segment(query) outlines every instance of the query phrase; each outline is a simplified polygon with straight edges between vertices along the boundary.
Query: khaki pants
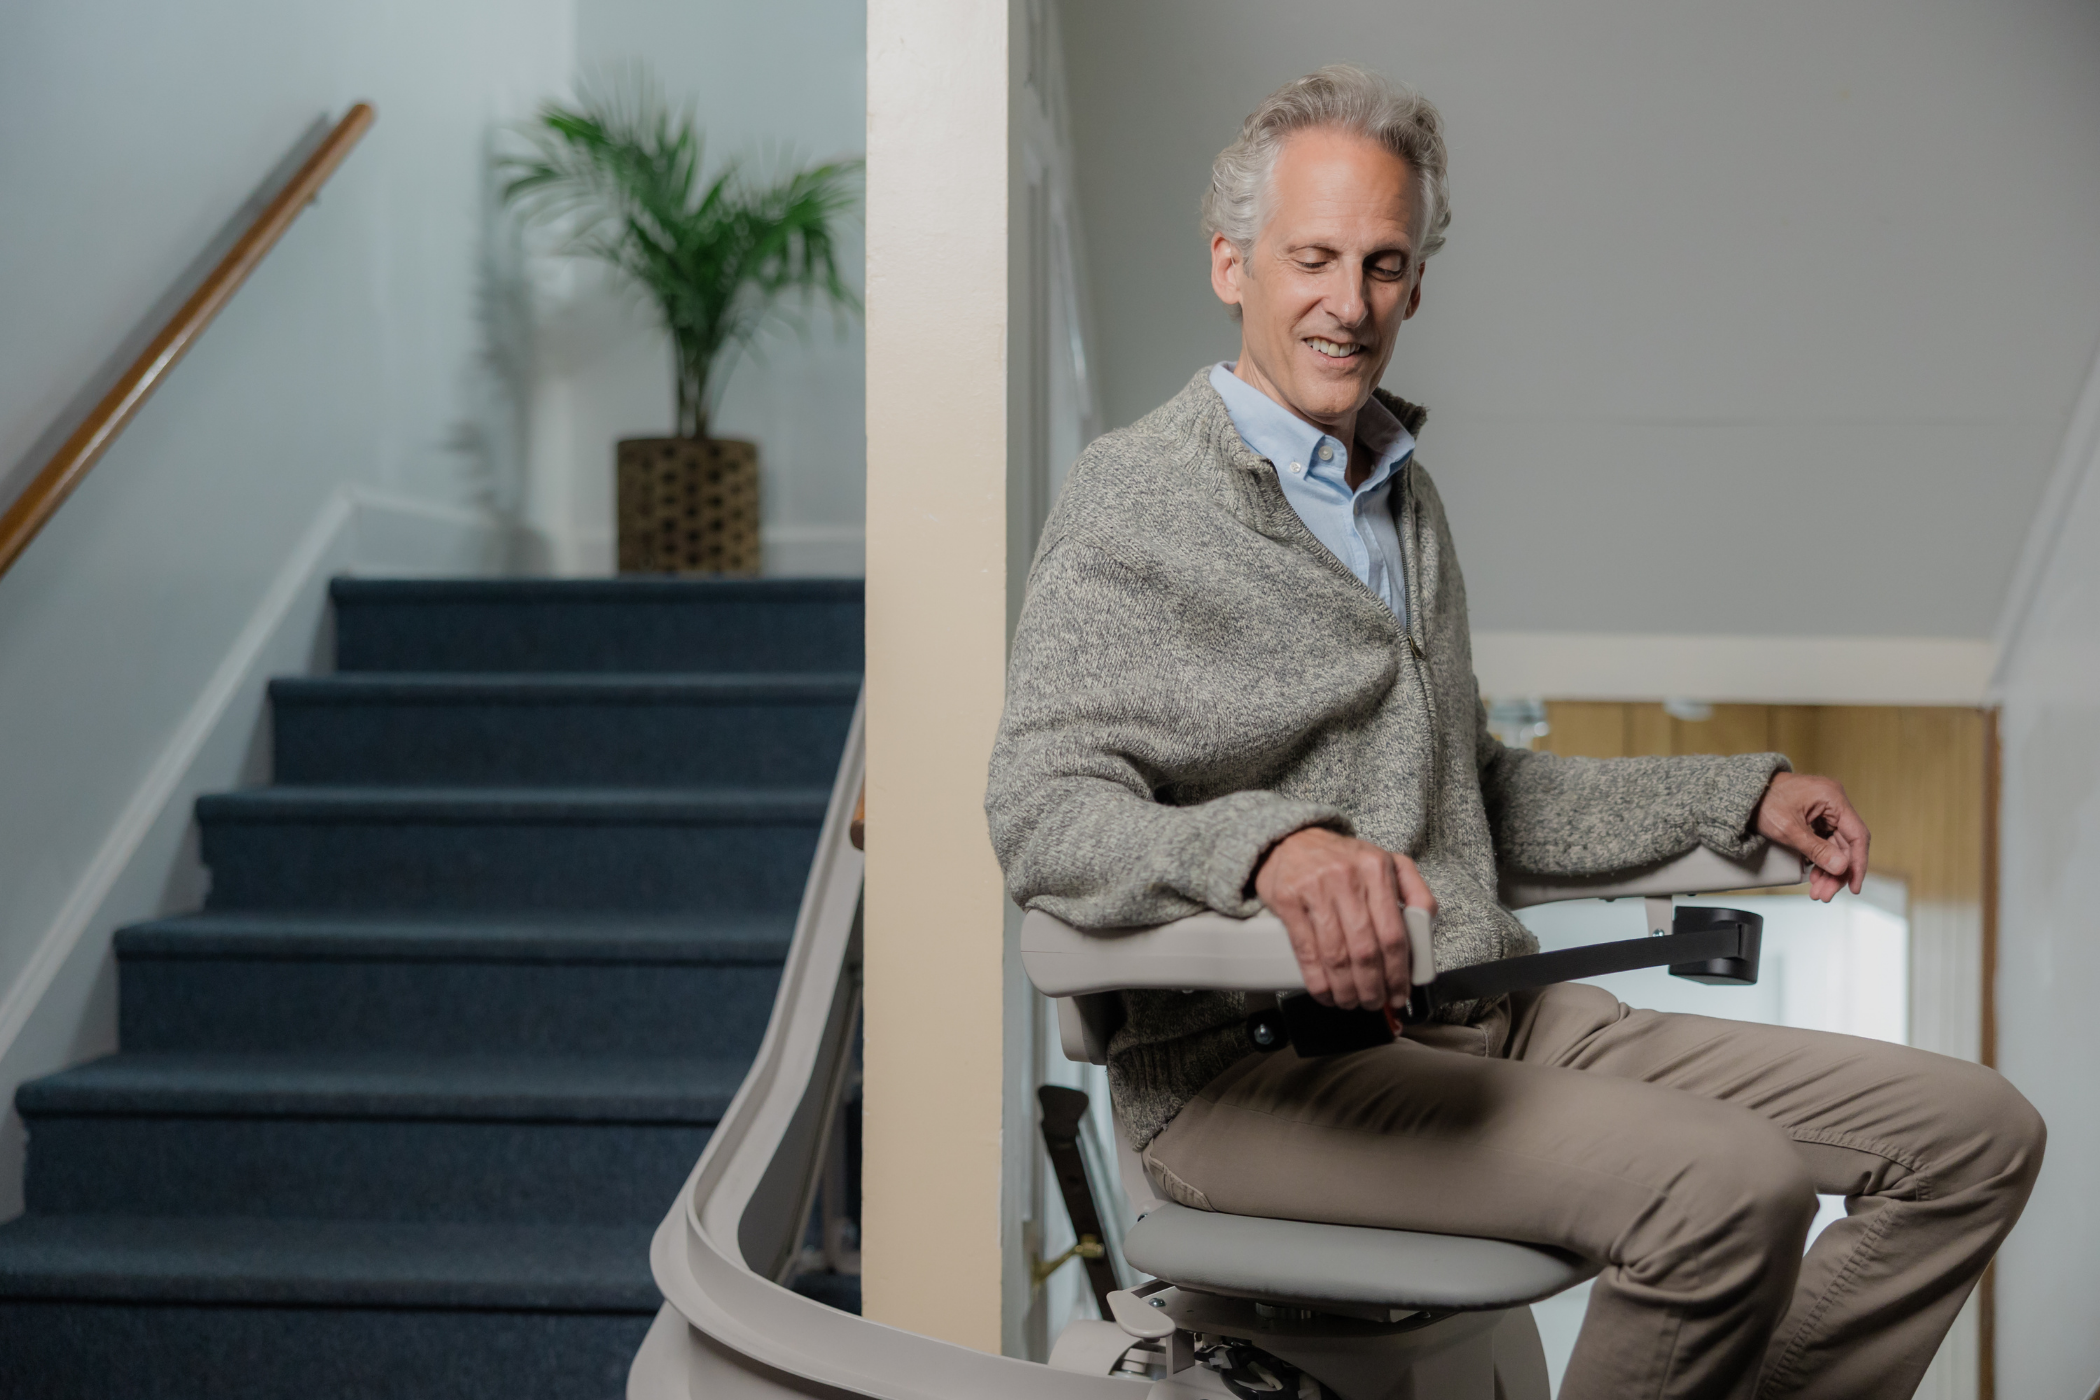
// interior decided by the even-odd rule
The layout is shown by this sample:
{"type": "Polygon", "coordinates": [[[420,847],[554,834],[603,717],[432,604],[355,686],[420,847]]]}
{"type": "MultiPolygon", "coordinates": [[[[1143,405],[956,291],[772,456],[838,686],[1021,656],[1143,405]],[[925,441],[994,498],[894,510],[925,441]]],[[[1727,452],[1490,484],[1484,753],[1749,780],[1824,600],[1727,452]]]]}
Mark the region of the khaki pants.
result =
{"type": "Polygon", "coordinates": [[[1599,988],[1571,984],[1520,995],[1478,1027],[1423,1027],[1391,1047],[1322,1059],[1252,1054],[1215,1079],[1148,1146],[1144,1161],[1163,1193],[1191,1207],[1254,1215],[1514,1239],[1562,1248],[1604,1264],[1560,1393],[1564,1400],[1632,1400],[1636,1397],[1910,1397],[1976,1279],[2021,1212],[2042,1160],[2045,1128],[2032,1107],[1994,1071],[1919,1050],[1847,1036],[1627,1008],[1599,988]],[[1846,1196],[1849,1210],[1801,1257],[1818,1192],[1846,1196]]]}

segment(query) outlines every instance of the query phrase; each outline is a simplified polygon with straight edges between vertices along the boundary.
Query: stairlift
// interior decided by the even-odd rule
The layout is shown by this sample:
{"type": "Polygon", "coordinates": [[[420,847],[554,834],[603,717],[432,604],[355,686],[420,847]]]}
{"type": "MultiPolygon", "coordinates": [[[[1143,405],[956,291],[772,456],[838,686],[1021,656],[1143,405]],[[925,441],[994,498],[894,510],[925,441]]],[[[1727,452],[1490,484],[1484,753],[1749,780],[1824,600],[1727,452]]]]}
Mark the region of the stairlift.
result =
{"type": "MultiPolygon", "coordinates": [[[[1559,1251],[1516,1242],[1242,1216],[1193,1209],[1162,1199],[1118,1133],[1119,1175],[1138,1220],[1121,1243],[1126,1260],[1154,1281],[1110,1294],[1112,1319],[1073,1321],[1056,1342],[1050,1366],[1093,1376],[1150,1377],[1149,1400],[1266,1395],[1345,1400],[1550,1400],[1547,1362],[1528,1305],[1583,1282],[1600,1266],[1559,1251]]],[[[1279,995],[1305,1016],[1253,1014],[1249,1040],[1286,1035],[1311,1054],[1332,1047],[1336,1015],[1380,1020],[1367,1013],[1316,1013],[1280,920],[1266,912],[1244,920],[1206,913],[1146,929],[1088,933],[1033,911],[1020,932],[1024,967],[1037,989],[1056,1000],[1063,1048],[1071,1059],[1104,1064],[1125,989],[1227,990],[1248,993],[1252,1009],[1279,995]]],[[[1753,915],[1671,906],[1674,895],[1796,884],[1804,872],[1796,854],[1776,846],[1747,864],[1701,849],[1632,876],[1548,883],[1505,876],[1500,897],[1510,909],[1575,898],[1643,898],[1649,937],[1459,970],[1435,982],[1425,919],[1412,918],[1418,1011],[1442,1001],[1638,966],[1670,965],[1673,974],[1711,982],[1756,981],[1758,922],[1753,915]]]]}

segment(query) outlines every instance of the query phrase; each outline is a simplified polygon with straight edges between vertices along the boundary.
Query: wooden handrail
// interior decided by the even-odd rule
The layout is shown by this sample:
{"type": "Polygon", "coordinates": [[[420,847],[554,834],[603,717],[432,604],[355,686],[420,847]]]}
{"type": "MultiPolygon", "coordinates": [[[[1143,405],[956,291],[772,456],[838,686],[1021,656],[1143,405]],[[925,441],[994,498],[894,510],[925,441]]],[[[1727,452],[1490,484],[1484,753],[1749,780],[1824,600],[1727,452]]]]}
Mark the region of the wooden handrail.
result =
{"type": "Polygon", "coordinates": [[[0,517],[0,575],[6,572],[143,404],[337,168],[376,117],[371,104],[357,102],[312,153],[41,468],[0,517]]]}

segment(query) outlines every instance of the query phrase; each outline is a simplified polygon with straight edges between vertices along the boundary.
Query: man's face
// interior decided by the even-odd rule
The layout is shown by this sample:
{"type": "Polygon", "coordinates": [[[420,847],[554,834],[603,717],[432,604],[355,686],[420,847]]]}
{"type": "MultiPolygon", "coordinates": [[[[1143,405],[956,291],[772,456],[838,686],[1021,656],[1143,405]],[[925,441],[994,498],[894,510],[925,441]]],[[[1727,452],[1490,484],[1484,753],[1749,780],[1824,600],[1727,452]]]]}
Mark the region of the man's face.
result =
{"type": "Polygon", "coordinates": [[[1241,307],[1243,340],[1238,374],[1308,421],[1328,430],[1346,432],[1388,365],[1400,324],[1415,312],[1420,296],[1420,264],[1416,254],[1419,182],[1408,164],[1369,139],[1330,129],[1312,129],[1292,135],[1275,158],[1266,223],[1246,256],[1220,235],[1212,241],[1212,285],[1222,301],[1241,307]]]}

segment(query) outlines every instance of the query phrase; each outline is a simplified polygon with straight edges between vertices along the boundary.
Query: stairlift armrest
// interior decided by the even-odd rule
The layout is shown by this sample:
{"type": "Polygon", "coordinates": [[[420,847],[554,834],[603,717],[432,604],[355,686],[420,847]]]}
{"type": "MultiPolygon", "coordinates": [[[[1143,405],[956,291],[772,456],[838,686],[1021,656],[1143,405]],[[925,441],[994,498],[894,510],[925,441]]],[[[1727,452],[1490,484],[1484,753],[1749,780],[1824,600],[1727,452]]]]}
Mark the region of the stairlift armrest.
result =
{"type": "MultiPolygon", "coordinates": [[[[1150,927],[1084,932],[1044,912],[1030,911],[1021,926],[1021,951],[1027,975],[1041,993],[1059,998],[1130,989],[1272,992],[1296,990],[1304,984],[1282,920],[1265,911],[1244,919],[1208,912],[1150,927]]],[[[1787,849],[1770,845],[1760,857],[1742,863],[1701,848],[1645,870],[1592,879],[1503,878],[1501,898],[1511,909],[1571,899],[1668,896],[1799,883],[1805,873],[1799,856],[1787,849]]]]}
{"type": "Polygon", "coordinates": [[[1612,899],[1627,897],[1661,898],[1798,884],[1806,877],[1805,865],[1797,852],[1769,843],[1761,855],[1748,861],[1738,861],[1700,846],[1685,854],[1644,869],[1598,877],[1530,877],[1502,871],[1499,891],[1501,902],[1511,910],[1552,902],[1595,898],[1612,899]]]}
{"type": "Polygon", "coordinates": [[[1299,988],[1304,985],[1282,920],[1265,911],[1244,919],[1208,912],[1150,927],[1086,932],[1043,912],[1032,911],[1025,916],[1020,936],[1024,968],[1038,991],[1055,998],[1129,989],[1212,990],[1267,992],[1299,988]]]}

